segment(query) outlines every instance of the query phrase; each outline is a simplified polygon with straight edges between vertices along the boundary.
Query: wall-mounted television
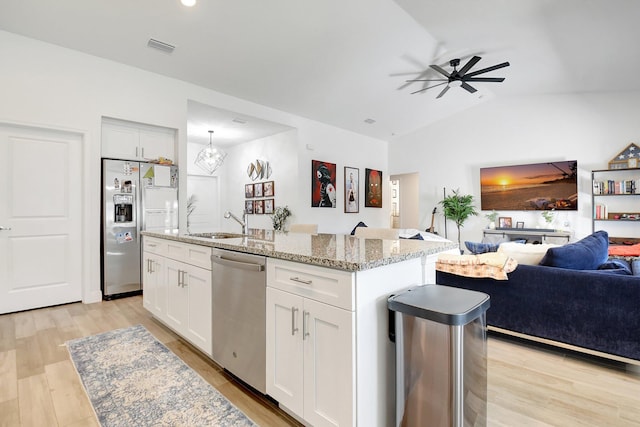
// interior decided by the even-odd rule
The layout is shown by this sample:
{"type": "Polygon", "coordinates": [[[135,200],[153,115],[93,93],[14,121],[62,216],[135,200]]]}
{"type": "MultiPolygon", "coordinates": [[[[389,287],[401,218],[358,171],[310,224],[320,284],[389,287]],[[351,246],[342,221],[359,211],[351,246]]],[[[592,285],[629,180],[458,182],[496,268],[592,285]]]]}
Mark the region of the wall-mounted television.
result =
{"type": "Polygon", "coordinates": [[[481,209],[501,211],[508,210],[516,211],[529,210],[577,210],[578,195],[577,180],[577,161],[573,160],[508,166],[480,168],[481,198],[481,209]]]}

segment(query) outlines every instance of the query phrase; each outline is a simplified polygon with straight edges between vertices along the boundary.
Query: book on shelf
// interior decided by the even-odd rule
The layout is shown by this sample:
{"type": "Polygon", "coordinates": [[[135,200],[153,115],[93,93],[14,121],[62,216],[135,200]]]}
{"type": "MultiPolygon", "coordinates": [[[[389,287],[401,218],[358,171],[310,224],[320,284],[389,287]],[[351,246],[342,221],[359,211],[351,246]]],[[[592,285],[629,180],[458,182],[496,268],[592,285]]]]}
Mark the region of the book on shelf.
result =
{"type": "Polygon", "coordinates": [[[640,194],[640,179],[632,179],[628,180],[617,180],[619,181],[611,180],[593,181],[593,194],[596,195],[625,194],[640,194]]]}
{"type": "Polygon", "coordinates": [[[604,204],[599,204],[601,203],[594,205],[594,219],[608,219],[608,210],[606,205],[604,204]]]}

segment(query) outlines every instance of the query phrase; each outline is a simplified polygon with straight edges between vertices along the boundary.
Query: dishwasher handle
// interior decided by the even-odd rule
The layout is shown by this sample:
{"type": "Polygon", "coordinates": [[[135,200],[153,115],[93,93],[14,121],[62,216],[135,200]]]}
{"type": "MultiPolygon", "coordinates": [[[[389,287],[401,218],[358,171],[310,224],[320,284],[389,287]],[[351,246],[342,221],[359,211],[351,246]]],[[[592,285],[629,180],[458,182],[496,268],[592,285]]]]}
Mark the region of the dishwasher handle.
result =
{"type": "Polygon", "coordinates": [[[231,267],[250,271],[254,271],[259,272],[264,271],[265,267],[263,264],[259,264],[248,262],[238,261],[230,259],[225,258],[220,255],[212,255],[211,258],[213,262],[223,265],[231,267]]]}

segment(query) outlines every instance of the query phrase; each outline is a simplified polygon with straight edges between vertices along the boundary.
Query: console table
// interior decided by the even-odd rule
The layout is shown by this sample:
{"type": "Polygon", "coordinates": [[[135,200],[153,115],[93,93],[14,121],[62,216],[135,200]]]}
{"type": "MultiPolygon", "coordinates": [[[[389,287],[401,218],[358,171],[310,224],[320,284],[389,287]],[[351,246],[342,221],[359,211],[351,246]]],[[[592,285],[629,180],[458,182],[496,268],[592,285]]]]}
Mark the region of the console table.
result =
{"type": "Polygon", "coordinates": [[[484,241],[488,243],[497,242],[506,237],[510,240],[526,240],[527,243],[542,243],[565,244],[569,242],[571,236],[571,232],[562,231],[558,231],[551,229],[521,228],[497,228],[495,229],[484,229],[483,231],[484,241]]]}

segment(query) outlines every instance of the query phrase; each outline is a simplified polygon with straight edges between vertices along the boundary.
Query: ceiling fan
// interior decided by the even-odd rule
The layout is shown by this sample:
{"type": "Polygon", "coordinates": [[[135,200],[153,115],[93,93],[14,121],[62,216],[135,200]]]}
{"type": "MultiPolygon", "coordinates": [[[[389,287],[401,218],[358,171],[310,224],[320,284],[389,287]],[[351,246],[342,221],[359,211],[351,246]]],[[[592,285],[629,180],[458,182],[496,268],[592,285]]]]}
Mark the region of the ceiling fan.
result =
{"type": "Polygon", "coordinates": [[[446,85],[436,98],[440,98],[448,91],[451,86],[460,86],[471,93],[478,91],[468,83],[471,82],[502,82],[506,78],[490,77],[477,77],[475,76],[509,66],[509,62],[505,62],[489,67],[472,72],[468,71],[480,61],[481,57],[477,56],[473,56],[459,71],[457,68],[460,64],[460,59],[453,59],[449,61],[450,66],[453,67],[453,71],[449,73],[439,66],[434,64],[430,65],[431,68],[447,78],[431,79],[421,79],[407,80],[407,82],[424,82],[437,81],[442,83],[437,84],[420,89],[411,93],[412,94],[418,93],[437,86],[446,85]]]}

